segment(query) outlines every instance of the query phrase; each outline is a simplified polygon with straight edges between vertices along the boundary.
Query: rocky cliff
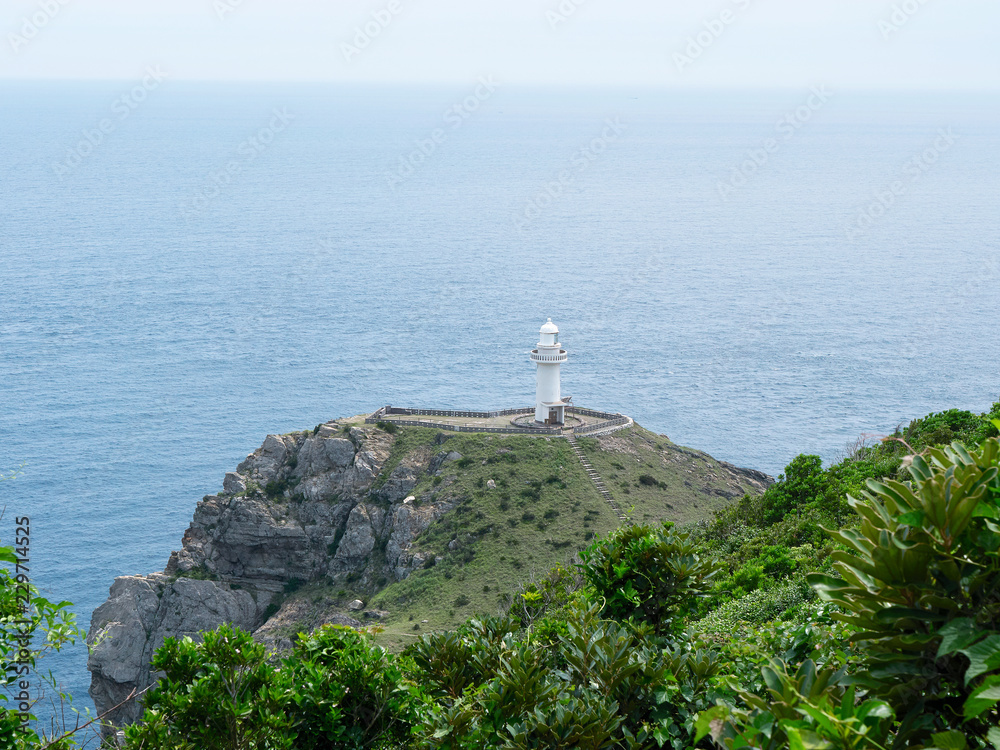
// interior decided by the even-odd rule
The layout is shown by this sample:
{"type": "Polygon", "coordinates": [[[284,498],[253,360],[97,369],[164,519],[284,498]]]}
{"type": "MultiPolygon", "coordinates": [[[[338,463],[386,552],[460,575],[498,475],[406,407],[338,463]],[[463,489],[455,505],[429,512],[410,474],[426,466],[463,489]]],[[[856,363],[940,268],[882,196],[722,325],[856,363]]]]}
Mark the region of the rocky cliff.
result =
{"type": "MultiPolygon", "coordinates": [[[[429,469],[435,457],[431,451],[419,451],[402,458],[375,493],[372,487],[390,455],[394,437],[376,428],[332,422],[310,432],[268,436],[261,447],[225,477],[221,494],[206,496],[198,505],[179,551],[173,552],[163,573],[116,578],[107,601],[94,612],[88,642],[93,648],[87,665],[92,674],[91,695],[99,712],[117,704],[134,688],[150,684],[149,661],[166,636],[195,636],[226,621],[256,632],[275,611],[288,583],[355,577],[357,588],[369,589],[382,579],[399,580],[425,560],[407,552],[417,534],[448,508],[448,503],[403,504],[418,476],[429,469]],[[373,561],[370,552],[383,539],[385,553],[373,561]]],[[[134,702],[121,707],[110,719],[119,725],[136,720],[141,711],[134,702]]]]}
{"type": "MultiPolygon", "coordinates": [[[[466,615],[454,605],[476,605],[465,592],[486,598],[513,578],[489,585],[506,565],[510,574],[524,578],[523,559],[542,569],[567,559],[589,539],[619,523],[561,439],[457,435],[410,427],[391,434],[355,419],[330,422],[306,432],[267,436],[264,444],[224,478],[223,491],[199,501],[189,528],[162,573],[116,578],[107,601],[94,612],[90,632],[91,696],[99,713],[120,703],[132,690],[152,683],[149,660],[167,636],[198,636],[226,621],[245,629],[278,650],[288,647],[295,633],[329,621],[358,627],[367,619],[392,620],[390,609],[398,609],[399,628],[417,629],[433,615],[414,614],[413,603],[423,593],[438,600],[452,583],[463,591],[434,625],[446,626],[466,615]],[[363,602],[378,591],[382,610],[363,602]],[[508,557],[498,551],[519,549],[524,550],[508,557]]],[[[677,491],[644,506],[643,519],[669,517],[676,503],[699,505],[763,490],[770,478],[757,472],[740,469],[679,447],[638,428],[607,442],[607,450],[649,468],[660,480],[644,475],[635,492],[668,487],[668,476],[678,475],[677,491]],[[653,458],[636,452],[639,443],[653,458]]],[[[137,720],[142,709],[134,700],[115,710],[109,719],[119,725],[137,720]]]]}

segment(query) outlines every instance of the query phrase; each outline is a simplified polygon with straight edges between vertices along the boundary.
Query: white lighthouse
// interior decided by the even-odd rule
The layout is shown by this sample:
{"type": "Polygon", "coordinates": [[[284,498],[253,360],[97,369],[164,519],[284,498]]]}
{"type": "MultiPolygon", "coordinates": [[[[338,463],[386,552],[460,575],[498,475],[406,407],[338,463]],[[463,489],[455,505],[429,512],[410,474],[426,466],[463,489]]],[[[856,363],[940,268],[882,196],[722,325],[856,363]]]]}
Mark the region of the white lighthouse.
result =
{"type": "Polygon", "coordinates": [[[565,409],[570,399],[561,397],[560,365],[567,360],[567,353],[558,341],[558,328],[550,319],[540,328],[540,340],[530,354],[530,360],[536,363],[536,395],[535,422],[551,425],[562,425],[565,420],[565,409]]]}

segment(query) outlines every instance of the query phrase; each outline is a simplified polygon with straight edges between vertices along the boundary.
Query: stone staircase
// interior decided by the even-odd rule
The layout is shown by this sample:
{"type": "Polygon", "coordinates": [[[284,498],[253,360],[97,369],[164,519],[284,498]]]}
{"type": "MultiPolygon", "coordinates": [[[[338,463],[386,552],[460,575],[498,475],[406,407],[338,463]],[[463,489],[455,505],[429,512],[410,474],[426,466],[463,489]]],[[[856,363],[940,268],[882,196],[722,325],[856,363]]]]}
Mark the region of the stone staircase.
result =
{"type": "Polygon", "coordinates": [[[631,524],[631,520],[621,510],[607,489],[601,477],[592,466],[579,446],[575,436],[571,434],[566,436],[566,439],[600,494],[609,505],[623,524],[631,524]]]}

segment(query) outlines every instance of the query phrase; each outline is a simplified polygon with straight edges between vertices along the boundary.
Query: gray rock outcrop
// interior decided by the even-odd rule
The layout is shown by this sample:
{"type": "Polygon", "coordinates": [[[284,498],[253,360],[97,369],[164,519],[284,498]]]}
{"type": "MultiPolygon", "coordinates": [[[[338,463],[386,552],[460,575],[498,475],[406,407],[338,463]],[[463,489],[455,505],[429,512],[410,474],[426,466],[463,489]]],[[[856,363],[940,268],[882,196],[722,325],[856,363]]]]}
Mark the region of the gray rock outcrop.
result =
{"type": "MultiPolygon", "coordinates": [[[[314,432],[267,436],[262,446],[225,476],[222,492],[199,501],[180,549],[172,553],[163,573],[116,578],[107,601],[94,611],[87,643],[92,647],[87,667],[92,673],[90,694],[99,713],[122,702],[132,690],[141,690],[156,680],[148,664],[167,636],[201,638],[201,633],[228,622],[254,633],[257,639],[276,649],[287,649],[305,610],[302,602],[284,600],[283,592],[312,581],[336,584],[350,577],[352,590],[368,592],[405,577],[424,564],[424,558],[409,551],[416,537],[454,504],[432,502],[402,503],[423,475],[455,457],[420,449],[406,456],[377,489],[374,484],[390,456],[394,437],[374,427],[328,423],[314,432]]],[[[137,701],[128,701],[108,717],[118,727],[139,719],[142,708],[137,701]]],[[[331,622],[359,627],[360,623],[350,617],[310,610],[310,626],[331,622]]]]}

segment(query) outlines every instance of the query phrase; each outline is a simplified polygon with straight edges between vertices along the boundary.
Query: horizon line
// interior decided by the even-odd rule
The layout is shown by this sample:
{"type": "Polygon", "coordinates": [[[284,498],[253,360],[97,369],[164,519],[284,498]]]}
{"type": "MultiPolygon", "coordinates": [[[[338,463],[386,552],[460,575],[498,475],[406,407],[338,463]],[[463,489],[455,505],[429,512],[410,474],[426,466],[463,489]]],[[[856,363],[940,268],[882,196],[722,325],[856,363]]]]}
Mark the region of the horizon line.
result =
{"type": "MultiPolygon", "coordinates": [[[[521,82],[502,82],[507,87],[544,90],[562,89],[567,90],[638,91],[684,93],[711,92],[771,92],[798,91],[810,85],[833,85],[828,81],[818,81],[808,84],[743,85],[735,84],[707,84],[635,83],[521,82]]],[[[439,88],[467,85],[469,79],[458,79],[427,81],[386,80],[358,81],[327,79],[313,79],[171,78],[170,83],[211,85],[322,86],[361,88],[439,88]]],[[[840,93],[887,94],[995,94],[1000,92],[1000,85],[993,87],[879,86],[848,86],[836,87],[840,93]]],[[[21,84],[125,84],[133,82],[134,78],[93,77],[79,78],[48,76],[18,77],[5,76],[0,72],[0,83],[21,84]]]]}

